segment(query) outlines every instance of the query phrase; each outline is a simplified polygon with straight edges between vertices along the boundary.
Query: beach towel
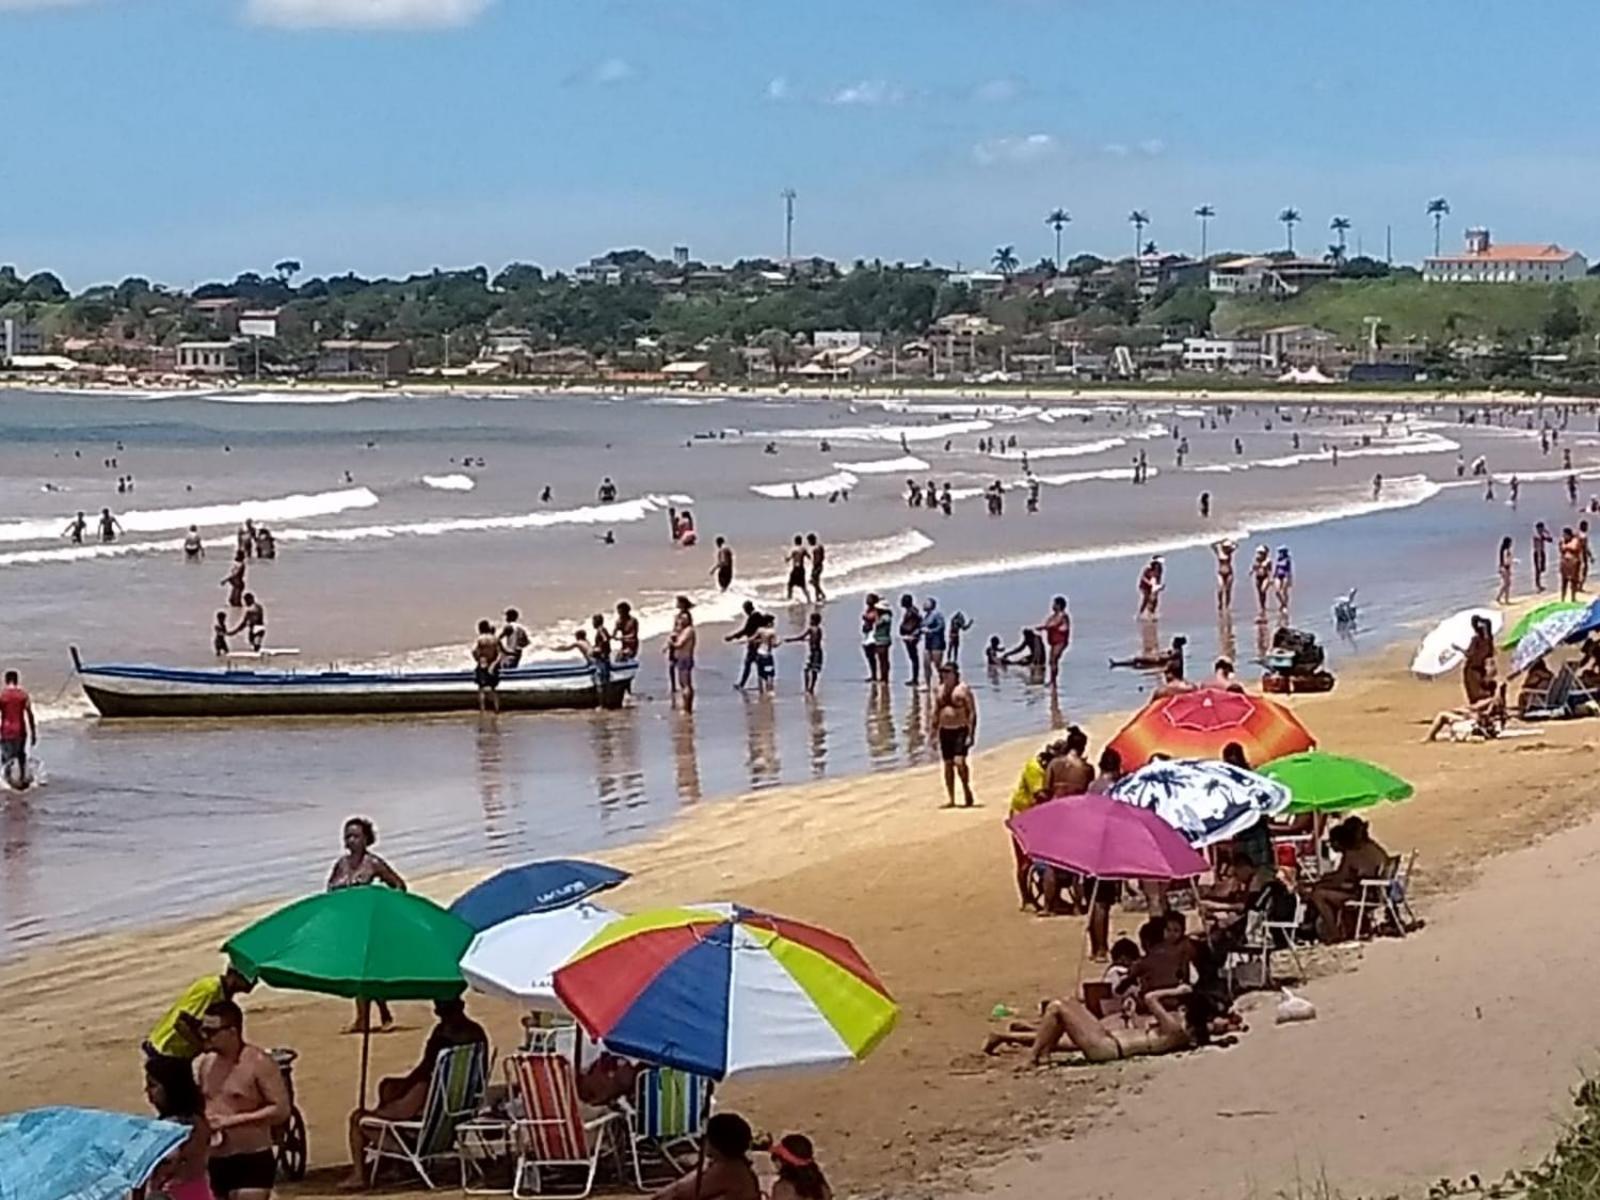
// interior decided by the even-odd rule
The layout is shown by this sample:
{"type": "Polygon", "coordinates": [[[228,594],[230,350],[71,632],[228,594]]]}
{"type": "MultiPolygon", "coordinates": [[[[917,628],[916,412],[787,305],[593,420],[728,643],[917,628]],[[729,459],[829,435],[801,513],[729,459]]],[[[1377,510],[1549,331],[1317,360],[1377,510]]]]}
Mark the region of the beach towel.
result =
{"type": "Polygon", "coordinates": [[[0,1200],[123,1200],[129,1192],[145,1183],[160,1161],[188,1137],[189,1131],[184,1125],[131,1115],[68,1107],[34,1109],[0,1118],[0,1200]]]}

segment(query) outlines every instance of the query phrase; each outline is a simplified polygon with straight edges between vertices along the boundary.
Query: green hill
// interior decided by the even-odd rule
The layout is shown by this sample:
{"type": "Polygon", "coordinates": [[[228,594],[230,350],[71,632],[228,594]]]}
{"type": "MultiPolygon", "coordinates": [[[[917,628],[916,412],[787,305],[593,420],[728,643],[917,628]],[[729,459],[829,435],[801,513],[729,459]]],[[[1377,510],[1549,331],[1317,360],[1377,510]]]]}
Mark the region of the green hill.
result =
{"type": "Polygon", "coordinates": [[[1390,345],[1410,341],[1439,344],[1461,339],[1484,339],[1507,345],[1524,346],[1532,338],[1544,335],[1546,322],[1561,297],[1569,296],[1576,307],[1581,332],[1600,331],[1600,278],[1585,279],[1569,285],[1503,284],[1431,284],[1411,276],[1373,280],[1334,280],[1311,287],[1297,296],[1283,300],[1254,297],[1223,301],[1213,316],[1213,328],[1222,335],[1286,324],[1308,324],[1332,332],[1351,345],[1365,341],[1364,318],[1374,316],[1383,319],[1382,339],[1390,345]]]}

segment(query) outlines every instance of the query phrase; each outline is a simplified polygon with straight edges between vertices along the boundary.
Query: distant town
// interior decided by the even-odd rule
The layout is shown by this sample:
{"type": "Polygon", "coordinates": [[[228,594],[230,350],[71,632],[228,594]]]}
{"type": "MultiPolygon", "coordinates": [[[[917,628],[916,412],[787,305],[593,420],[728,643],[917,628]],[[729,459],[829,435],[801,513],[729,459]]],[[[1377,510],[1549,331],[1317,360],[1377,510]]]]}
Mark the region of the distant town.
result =
{"type": "Polygon", "coordinates": [[[563,272],[517,262],[502,269],[437,270],[403,279],[306,278],[294,259],[183,292],[136,277],[70,294],[54,274],[0,267],[0,373],[14,380],[88,386],[217,386],[239,381],[421,380],[636,385],[880,385],[1227,381],[1579,387],[1600,381],[1600,284],[1582,253],[1547,242],[1499,243],[1483,225],[1466,228],[1458,250],[1443,243],[1446,200],[1427,204],[1436,251],[1414,267],[1348,251],[1349,220],[1330,217],[1326,253],[1306,256],[1293,248],[1301,213],[1284,209],[1285,247],[1251,254],[1207,249],[1211,207],[1195,208],[1198,253],[1168,252],[1145,238],[1148,216],[1129,213],[1132,252],[1121,258],[1063,251],[1072,218],[1064,209],[1045,214],[1038,243],[1055,251],[1027,265],[1015,244],[999,245],[981,268],[792,256],[707,264],[679,245],[663,258],[641,249],[613,250],[563,272]]]}

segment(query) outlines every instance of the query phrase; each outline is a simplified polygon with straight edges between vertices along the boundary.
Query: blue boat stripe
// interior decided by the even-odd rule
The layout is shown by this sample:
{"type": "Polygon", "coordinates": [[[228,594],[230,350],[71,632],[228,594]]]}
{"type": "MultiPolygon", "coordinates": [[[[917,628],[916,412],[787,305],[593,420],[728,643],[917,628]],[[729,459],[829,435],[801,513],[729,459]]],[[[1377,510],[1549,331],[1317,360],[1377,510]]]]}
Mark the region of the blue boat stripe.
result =
{"type": "MultiPolygon", "coordinates": [[[[433,684],[474,684],[473,671],[394,673],[334,671],[272,672],[220,669],[183,669],[133,665],[84,665],[79,674],[93,682],[94,677],[179,683],[236,686],[371,686],[433,684]]],[[[500,682],[591,680],[594,672],[587,666],[567,664],[542,664],[501,671],[500,682]]],[[[615,681],[629,678],[638,670],[636,661],[611,665],[610,678],[615,681]]]]}

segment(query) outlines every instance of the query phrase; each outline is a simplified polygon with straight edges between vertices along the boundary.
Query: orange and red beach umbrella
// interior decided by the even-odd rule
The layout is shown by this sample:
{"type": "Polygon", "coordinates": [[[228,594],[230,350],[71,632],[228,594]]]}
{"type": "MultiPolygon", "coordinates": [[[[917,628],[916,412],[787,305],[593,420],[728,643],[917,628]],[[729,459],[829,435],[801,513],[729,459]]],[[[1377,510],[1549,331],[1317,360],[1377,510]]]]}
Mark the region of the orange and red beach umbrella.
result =
{"type": "Polygon", "coordinates": [[[1108,746],[1119,754],[1123,771],[1136,771],[1159,753],[1175,758],[1219,758],[1227,744],[1237,742],[1251,765],[1314,748],[1316,741],[1290,710],[1267,697],[1213,688],[1204,688],[1153,700],[1118,733],[1108,746]]]}

